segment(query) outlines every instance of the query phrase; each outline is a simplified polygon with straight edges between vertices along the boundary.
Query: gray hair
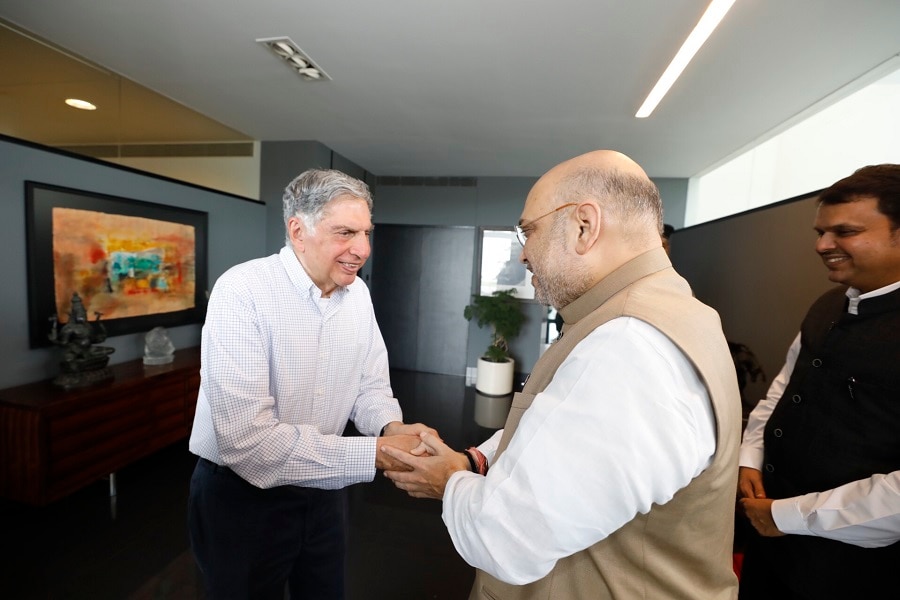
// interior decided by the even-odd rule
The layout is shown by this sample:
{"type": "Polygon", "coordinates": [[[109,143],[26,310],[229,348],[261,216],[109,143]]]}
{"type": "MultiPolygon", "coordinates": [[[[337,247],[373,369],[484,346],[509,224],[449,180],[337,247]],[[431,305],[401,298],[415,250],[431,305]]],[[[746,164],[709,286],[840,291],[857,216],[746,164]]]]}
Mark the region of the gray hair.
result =
{"type": "Polygon", "coordinates": [[[658,188],[651,180],[630,173],[588,166],[576,170],[562,180],[556,191],[558,202],[582,202],[591,198],[600,200],[601,206],[618,216],[626,230],[634,236],[640,237],[645,227],[653,227],[658,233],[663,231],[663,208],[658,188]]]}
{"type": "Polygon", "coordinates": [[[286,243],[290,243],[288,231],[288,222],[294,216],[301,218],[308,229],[314,230],[323,217],[327,204],[339,196],[348,195],[365,200],[371,213],[373,206],[373,199],[367,184],[340,171],[327,169],[311,169],[302,173],[289,183],[283,194],[283,213],[286,235],[286,243]]]}

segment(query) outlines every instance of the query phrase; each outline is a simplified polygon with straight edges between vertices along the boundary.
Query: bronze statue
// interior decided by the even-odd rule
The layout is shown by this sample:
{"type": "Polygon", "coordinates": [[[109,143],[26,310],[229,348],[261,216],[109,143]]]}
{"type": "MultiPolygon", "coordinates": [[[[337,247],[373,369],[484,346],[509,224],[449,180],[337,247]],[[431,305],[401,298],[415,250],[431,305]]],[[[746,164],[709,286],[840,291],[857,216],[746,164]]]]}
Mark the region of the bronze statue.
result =
{"type": "Polygon", "coordinates": [[[95,311],[95,321],[91,324],[87,319],[87,312],[80,297],[77,292],[73,293],[68,321],[60,327],[56,315],[50,316],[51,328],[48,338],[51,342],[64,348],[63,359],[60,363],[62,372],[53,382],[67,389],[88,385],[112,377],[112,372],[107,366],[110,354],[114,352],[115,348],[93,345],[104,341],[106,337],[106,328],[100,321],[101,313],[95,311]]]}

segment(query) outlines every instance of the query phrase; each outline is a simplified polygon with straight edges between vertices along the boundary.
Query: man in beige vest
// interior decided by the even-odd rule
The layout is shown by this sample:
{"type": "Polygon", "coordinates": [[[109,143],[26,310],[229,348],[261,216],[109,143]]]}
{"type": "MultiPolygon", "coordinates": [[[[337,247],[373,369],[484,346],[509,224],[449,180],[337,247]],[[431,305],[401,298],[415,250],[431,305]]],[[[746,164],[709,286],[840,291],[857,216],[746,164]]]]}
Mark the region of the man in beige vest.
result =
{"type": "Polygon", "coordinates": [[[661,244],[662,210],[658,190],[635,162],[620,153],[604,150],[570,159],[545,174],[529,192],[517,229],[524,246],[520,258],[531,272],[538,300],[559,309],[565,320],[562,337],[538,360],[522,392],[515,395],[505,429],[479,447],[456,453],[431,434],[421,436],[432,456],[417,457],[384,447],[384,451],[414,468],[408,472],[390,471],[385,474],[411,496],[443,499],[443,518],[458,553],[478,570],[470,599],[727,599],[736,597],[737,580],[732,570],[732,540],[741,416],[736,376],[717,313],[693,298],[689,286],[674,270],[661,244]]]}

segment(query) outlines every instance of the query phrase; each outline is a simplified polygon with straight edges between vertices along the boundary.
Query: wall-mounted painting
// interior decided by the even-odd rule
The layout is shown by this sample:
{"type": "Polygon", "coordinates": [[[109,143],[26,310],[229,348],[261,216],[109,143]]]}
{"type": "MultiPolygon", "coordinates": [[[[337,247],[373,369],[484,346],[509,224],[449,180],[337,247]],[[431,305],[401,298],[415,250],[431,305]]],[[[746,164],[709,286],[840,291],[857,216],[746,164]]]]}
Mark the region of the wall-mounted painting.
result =
{"type": "Polygon", "coordinates": [[[479,268],[479,295],[490,296],[494,291],[511,289],[515,290],[516,297],[525,300],[533,300],[535,296],[534,289],[531,283],[531,275],[519,260],[522,249],[513,228],[491,227],[480,227],[481,238],[479,268]]]}
{"type": "Polygon", "coordinates": [[[32,348],[49,345],[50,318],[57,317],[61,323],[68,319],[74,292],[81,298],[90,321],[100,318],[109,336],[145,331],[157,326],[169,327],[202,321],[205,315],[207,280],[207,213],[198,211],[26,181],[26,211],[30,344],[32,348]]]}

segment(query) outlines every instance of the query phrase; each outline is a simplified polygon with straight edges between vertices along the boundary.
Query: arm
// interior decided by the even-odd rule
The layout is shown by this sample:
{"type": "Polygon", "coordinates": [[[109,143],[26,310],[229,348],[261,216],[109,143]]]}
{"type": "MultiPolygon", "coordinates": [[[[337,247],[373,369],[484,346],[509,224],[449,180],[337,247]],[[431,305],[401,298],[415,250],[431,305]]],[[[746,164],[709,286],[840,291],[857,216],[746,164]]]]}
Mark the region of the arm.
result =
{"type": "Polygon", "coordinates": [[[598,542],[632,519],[635,512],[648,512],[653,502],[664,503],[707,466],[715,446],[711,405],[688,360],[664,336],[650,326],[633,319],[616,319],[593,331],[565,361],[546,390],[537,396],[524,416],[508,448],[491,466],[486,478],[462,471],[450,474],[443,492],[443,517],[458,553],[469,563],[511,583],[522,584],[542,578],[558,560],[598,542]]]}
{"type": "Polygon", "coordinates": [[[815,536],[868,548],[883,547],[900,541],[900,470],[887,474],[876,474],[869,478],[852,482],[834,489],[791,498],[775,500],[742,500],[745,511],[762,535],[773,536],[789,534],[815,536]]]}

